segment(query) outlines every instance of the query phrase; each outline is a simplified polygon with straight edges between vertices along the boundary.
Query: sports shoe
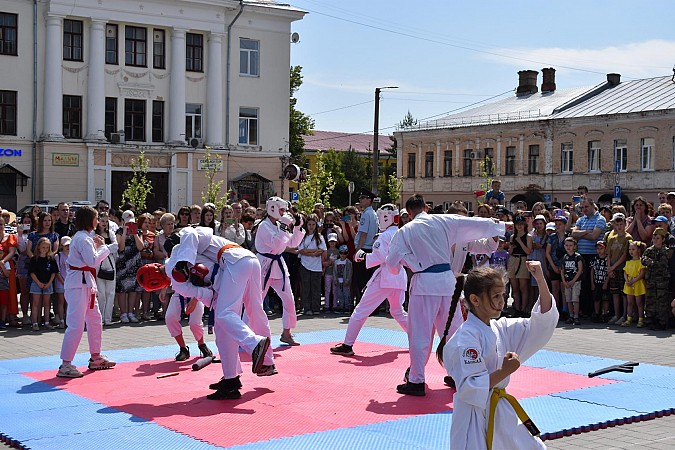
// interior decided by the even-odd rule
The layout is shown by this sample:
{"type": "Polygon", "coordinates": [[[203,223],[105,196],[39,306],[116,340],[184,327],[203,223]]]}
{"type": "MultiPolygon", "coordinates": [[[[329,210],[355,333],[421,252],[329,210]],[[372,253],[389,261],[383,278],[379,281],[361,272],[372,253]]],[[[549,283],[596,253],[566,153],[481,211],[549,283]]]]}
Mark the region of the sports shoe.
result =
{"type": "Polygon", "coordinates": [[[199,344],[198,347],[201,353],[202,358],[209,357],[213,357],[213,353],[207,345],[206,343],[202,343],[204,344],[199,344]]]}
{"type": "Polygon", "coordinates": [[[570,316],[565,322],[567,324],[573,324],[574,322],[574,318],[570,316]]]}
{"type": "Polygon", "coordinates": [[[574,325],[578,326],[581,325],[581,322],[579,318],[578,317],[574,319],[574,325]]]}
{"type": "Polygon", "coordinates": [[[32,326],[32,331],[40,331],[40,328],[38,324],[37,323],[33,323],[32,326]]]}
{"type": "Polygon", "coordinates": [[[141,316],[143,320],[148,321],[150,321],[152,317],[150,313],[148,311],[147,313],[143,313],[141,316]]]}
{"type": "Polygon", "coordinates": [[[237,389],[229,390],[225,390],[219,389],[212,393],[207,395],[206,398],[210,400],[240,399],[241,397],[241,392],[237,389]]]}
{"type": "Polygon", "coordinates": [[[242,386],[240,379],[238,377],[230,379],[226,379],[223,377],[217,382],[209,385],[209,389],[214,390],[227,390],[240,389],[242,386]]]}
{"type": "Polygon", "coordinates": [[[397,386],[397,392],[401,394],[416,396],[426,396],[425,389],[425,383],[416,383],[408,382],[397,386]]]}
{"type": "Polygon", "coordinates": [[[618,318],[614,325],[621,326],[626,320],[626,318],[622,316],[623,317],[618,318]]]}
{"type": "Polygon", "coordinates": [[[291,334],[287,335],[287,336],[282,334],[280,338],[281,342],[291,346],[296,346],[301,344],[297,342],[297,340],[296,342],[291,334]]]}
{"type": "Polygon", "coordinates": [[[47,329],[48,330],[53,330],[54,328],[55,327],[48,322],[47,322],[43,324],[43,328],[47,329]]]}
{"type": "Polygon", "coordinates": [[[627,317],[625,321],[620,324],[620,326],[624,327],[628,327],[632,325],[633,320],[632,317],[627,317]]]}
{"type": "Polygon", "coordinates": [[[272,376],[278,374],[278,370],[276,369],[274,364],[270,365],[263,365],[260,370],[255,374],[260,377],[265,376],[272,376]]]}
{"type": "Polygon", "coordinates": [[[352,346],[342,343],[340,344],[330,348],[330,353],[335,354],[346,356],[350,356],[354,355],[353,348],[352,346]]]}
{"type": "Polygon", "coordinates": [[[180,347],[178,354],[175,357],[175,361],[183,361],[187,360],[190,356],[190,354],[189,347],[180,347]]]}
{"type": "Polygon", "coordinates": [[[21,324],[22,326],[27,325],[31,325],[31,319],[27,316],[23,316],[21,320],[21,324]]]}
{"type": "Polygon", "coordinates": [[[131,323],[138,323],[139,321],[137,317],[136,317],[134,313],[128,313],[128,318],[131,323]]]}
{"type": "Polygon", "coordinates": [[[607,324],[611,325],[616,323],[619,319],[620,318],[616,316],[612,316],[607,322],[607,324]]]}
{"type": "Polygon", "coordinates": [[[643,328],[645,326],[644,319],[642,317],[638,319],[637,328],[643,328]]]}
{"type": "Polygon", "coordinates": [[[85,375],[80,371],[73,365],[70,363],[65,363],[60,366],[56,376],[64,378],[80,378],[85,375]]]}
{"type": "Polygon", "coordinates": [[[270,345],[270,339],[267,337],[263,337],[261,341],[259,341],[257,345],[252,352],[252,372],[257,374],[260,371],[263,364],[265,355],[270,345]]]}
{"type": "Polygon", "coordinates": [[[104,355],[98,355],[95,360],[90,357],[88,367],[91,370],[102,370],[109,369],[113,368],[116,364],[116,362],[110,360],[104,355]]]}
{"type": "MultiPolygon", "coordinates": [[[[64,329],[65,327],[65,323],[62,319],[57,326],[56,328],[60,329],[64,329]]],[[[109,322],[108,324],[110,324],[109,322]]]]}
{"type": "Polygon", "coordinates": [[[128,313],[122,313],[120,316],[120,322],[125,323],[129,323],[129,317],[128,313]]]}

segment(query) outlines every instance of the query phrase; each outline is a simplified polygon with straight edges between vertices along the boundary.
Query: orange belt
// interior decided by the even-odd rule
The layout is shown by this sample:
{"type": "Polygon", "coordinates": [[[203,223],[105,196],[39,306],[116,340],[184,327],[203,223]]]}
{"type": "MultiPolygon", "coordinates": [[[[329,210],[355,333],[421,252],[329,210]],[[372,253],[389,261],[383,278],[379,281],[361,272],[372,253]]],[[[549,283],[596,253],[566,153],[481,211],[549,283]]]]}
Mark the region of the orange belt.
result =
{"type": "Polygon", "coordinates": [[[216,262],[220,262],[221,257],[224,252],[229,249],[234,248],[241,248],[241,246],[237,244],[231,243],[233,244],[227,244],[220,248],[217,255],[218,261],[216,262]]]}
{"type": "MultiPolygon", "coordinates": [[[[82,278],[83,276],[82,284],[86,284],[84,278],[84,272],[88,272],[91,273],[94,278],[96,278],[96,269],[88,266],[80,267],[69,265],[69,268],[72,270],[82,271],[83,273],[82,278]]],[[[96,294],[93,292],[91,293],[89,309],[93,309],[95,304],[96,294]]]]}

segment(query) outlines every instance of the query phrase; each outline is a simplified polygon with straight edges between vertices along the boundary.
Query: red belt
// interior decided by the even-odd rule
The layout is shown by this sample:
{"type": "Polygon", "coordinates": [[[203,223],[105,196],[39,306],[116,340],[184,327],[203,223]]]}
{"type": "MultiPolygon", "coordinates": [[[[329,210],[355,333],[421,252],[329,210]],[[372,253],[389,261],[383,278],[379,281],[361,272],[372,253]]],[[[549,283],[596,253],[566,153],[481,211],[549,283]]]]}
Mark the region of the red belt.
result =
{"type": "MultiPolygon", "coordinates": [[[[74,270],[91,273],[94,278],[96,278],[96,269],[91,267],[86,266],[82,267],[77,267],[70,265],[69,266],[70,270],[74,270]]],[[[90,298],[90,304],[88,308],[93,309],[95,304],[96,294],[92,291],[90,298]]],[[[83,275],[83,284],[86,284],[84,278],[84,272],[83,275]]]]}
{"type": "Polygon", "coordinates": [[[219,262],[223,253],[227,250],[231,248],[241,248],[241,246],[237,244],[227,244],[225,245],[219,249],[218,254],[218,262],[219,262]]]}

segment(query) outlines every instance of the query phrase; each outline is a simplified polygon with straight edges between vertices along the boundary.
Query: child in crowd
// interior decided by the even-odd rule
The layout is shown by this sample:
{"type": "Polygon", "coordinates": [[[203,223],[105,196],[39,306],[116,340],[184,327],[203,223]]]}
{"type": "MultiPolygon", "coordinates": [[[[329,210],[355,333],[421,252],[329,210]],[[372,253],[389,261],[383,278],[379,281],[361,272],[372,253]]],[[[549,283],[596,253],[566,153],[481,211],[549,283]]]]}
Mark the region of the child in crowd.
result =
{"type": "Polygon", "coordinates": [[[514,314],[518,316],[525,317],[527,312],[526,310],[529,302],[529,296],[530,276],[525,263],[527,256],[531,253],[533,248],[532,239],[528,232],[528,227],[526,219],[521,215],[517,215],[514,220],[514,230],[509,247],[510,257],[508,261],[508,272],[512,289],[514,314]]]}
{"type": "Polygon", "coordinates": [[[646,292],[646,288],[644,279],[645,273],[645,266],[643,266],[641,260],[642,254],[645,248],[645,244],[640,241],[632,241],[629,246],[629,254],[631,259],[627,261],[624,270],[624,281],[625,279],[624,292],[626,295],[626,320],[619,325],[626,327],[632,325],[635,307],[637,306],[638,318],[638,327],[644,327],[644,296],[646,292]]]}
{"type": "Polygon", "coordinates": [[[334,288],[333,279],[333,267],[334,263],[339,257],[339,249],[337,248],[338,238],[337,233],[330,233],[327,235],[328,247],[326,253],[326,259],[323,264],[324,268],[324,289],[325,293],[324,300],[326,310],[332,313],[334,312],[337,305],[336,292],[338,291],[334,288]]]}
{"type": "Polygon", "coordinates": [[[625,319],[625,313],[623,293],[624,277],[624,268],[628,255],[628,247],[633,238],[625,231],[626,227],[625,214],[618,212],[613,215],[610,223],[614,229],[606,234],[605,239],[607,243],[608,265],[608,277],[609,281],[608,285],[613,301],[614,315],[607,323],[611,325],[616,323],[621,324],[625,319]]]}
{"type": "Polygon", "coordinates": [[[507,271],[509,255],[508,251],[506,249],[506,240],[505,236],[500,236],[499,239],[497,250],[493,252],[489,259],[489,266],[497,269],[502,270],[506,273],[507,271]]]}
{"type": "Polygon", "coordinates": [[[339,248],[339,258],[334,262],[333,269],[333,281],[337,294],[337,311],[347,313],[351,311],[352,304],[351,291],[352,274],[353,274],[352,264],[348,257],[349,250],[347,244],[342,244],[339,248]]]}
{"type": "MultiPolygon", "coordinates": [[[[548,240],[548,236],[546,233],[546,226],[547,222],[546,217],[542,214],[538,214],[534,219],[533,224],[533,228],[530,234],[532,238],[532,251],[528,256],[528,260],[535,260],[540,262],[545,275],[548,279],[548,272],[546,269],[546,248],[548,240]]],[[[528,304],[527,309],[529,312],[538,296],[538,285],[536,279],[532,278],[530,280],[529,306],[528,304]]]]}
{"type": "Polygon", "coordinates": [[[594,313],[591,320],[595,323],[604,323],[603,317],[609,315],[609,294],[607,270],[607,264],[606,243],[601,240],[596,243],[597,256],[596,254],[590,262],[591,272],[591,287],[594,297],[594,313]]]}
{"type": "MultiPolygon", "coordinates": [[[[530,358],[550,340],[558,320],[558,311],[554,306],[541,265],[538,261],[526,261],[526,268],[539,283],[539,298],[532,310],[531,319],[515,319],[499,318],[503,306],[504,282],[500,273],[490,268],[476,269],[465,276],[464,289],[465,304],[471,313],[445,346],[439,344],[437,356],[455,382],[457,390],[454,396],[454,407],[451,431],[451,445],[453,449],[491,449],[493,442],[500,448],[546,448],[538,437],[539,431],[515,399],[505,391],[511,375],[519,368],[521,363],[530,358]]],[[[448,323],[453,320],[456,302],[453,297],[448,323]]]]}
{"type": "MultiPolygon", "coordinates": [[[[11,267],[9,261],[4,263],[0,262],[0,329],[6,329],[7,314],[9,302],[9,278],[11,273],[10,268],[11,267]]],[[[4,258],[5,254],[2,246],[0,246],[0,261],[4,258]]]]}
{"type": "Polygon", "coordinates": [[[567,237],[564,241],[565,254],[562,259],[562,265],[564,273],[562,283],[565,299],[567,303],[570,316],[565,322],[568,324],[580,325],[579,313],[580,309],[579,299],[581,286],[581,278],[583,274],[583,259],[580,254],[576,252],[576,241],[571,237],[567,237]]]}
{"type": "Polygon", "coordinates": [[[65,310],[64,281],[68,266],[67,261],[71,239],[69,236],[65,236],[60,239],[60,245],[59,252],[54,256],[59,270],[54,281],[54,291],[57,297],[55,321],[57,324],[57,328],[61,329],[65,328],[65,310]]]}
{"type": "Polygon", "coordinates": [[[668,250],[664,244],[668,234],[667,230],[660,228],[654,230],[652,237],[652,246],[646,249],[641,259],[642,263],[645,267],[646,294],[645,301],[646,324],[651,330],[658,329],[663,330],[667,326],[670,314],[670,301],[669,282],[670,280],[668,250]]]}
{"type": "Polygon", "coordinates": [[[45,329],[54,329],[49,322],[51,297],[54,291],[53,286],[54,279],[59,270],[56,262],[53,257],[51,250],[52,246],[50,241],[47,237],[43,237],[38,240],[35,250],[34,256],[30,259],[28,271],[32,281],[30,289],[31,299],[32,331],[40,331],[39,321],[41,312],[44,310],[42,317],[42,324],[45,329]]]}

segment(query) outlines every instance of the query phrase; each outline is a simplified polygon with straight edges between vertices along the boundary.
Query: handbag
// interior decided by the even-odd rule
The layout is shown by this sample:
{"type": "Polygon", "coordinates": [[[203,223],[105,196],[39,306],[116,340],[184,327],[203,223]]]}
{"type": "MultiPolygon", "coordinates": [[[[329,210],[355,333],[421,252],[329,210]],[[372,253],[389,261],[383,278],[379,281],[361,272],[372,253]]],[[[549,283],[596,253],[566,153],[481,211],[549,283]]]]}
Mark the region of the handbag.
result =
{"type": "MultiPolygon", "coordinates": [[[[106,280],[111,281],[115,279],[115,273],[114,269],[102,269],[102,263],[97,272],[97,277],[103,280],[106,280]]],[[[110,260],[110,256],[108,256],[108,260],[110,260]]],[[[111,261],[111,265],[112,267],[112,263],[111,261]]]]}

